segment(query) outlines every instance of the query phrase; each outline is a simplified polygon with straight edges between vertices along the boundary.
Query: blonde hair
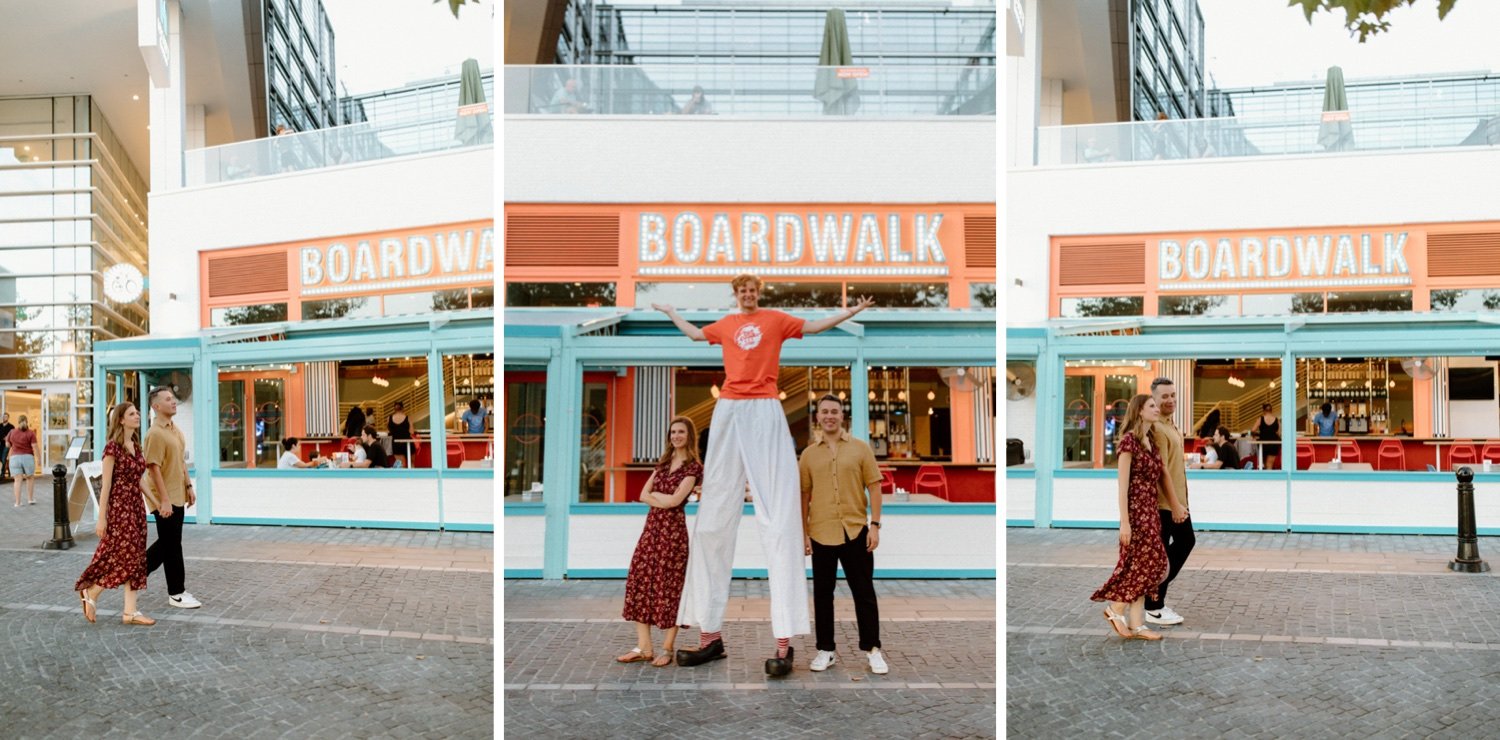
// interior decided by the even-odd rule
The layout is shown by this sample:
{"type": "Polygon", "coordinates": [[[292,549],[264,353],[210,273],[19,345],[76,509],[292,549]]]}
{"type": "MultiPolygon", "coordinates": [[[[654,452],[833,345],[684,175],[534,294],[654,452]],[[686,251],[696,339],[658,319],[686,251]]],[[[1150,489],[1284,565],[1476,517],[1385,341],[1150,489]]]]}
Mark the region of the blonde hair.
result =
{"type": "Polygon", "coordinates": [[[17,428],[21,430],[29,430],[29,424],[28,419],[26,415],[19,415],[17,428]]]}
{"type": "Polygon", "coordinates": [[[757,289],[763,287],[763,282],[758,276],[751,273],[741,273],[733,278],[731,282],[732,289],[736,291],[744,285],[753,283],[757,289]]]}
{"type": "Polygon", "coordinates": [[[657,465],[669,462],[673,457],[675,449],[671,444],[670,433],[671,426],[681,423],[687,427],[687,439],[684,450],[689,460],[697,462],[701,465],[698,449],[696,428],[694,422],[688,417],[679,415],[672,418],[669,427],[669,432],[665,451],[658,460],[657,465]]]}
{"type": "MultiPolygon", "coordinates": [[[[127,401],[116,405],[109,413],[106,440],[124,446],[126,442],[125,428],[123,424],[123,418],[130,409],[135,408],[133,404],[127,401]]],[[[140,449],[139,427],[130,432],[130,439],[136,450],[140,449]]]]}
{"type": "Polygon", "coordinates": [[[1154,397],[1150,394],[1143,393],[1134,396],[1128,405],[1124,421],[1121,426],[1121,438],[1128,433],[1134,433],[1142,444],[1146,444],[1146,436],[1141,412],[1146,402],[1154,397]]]}

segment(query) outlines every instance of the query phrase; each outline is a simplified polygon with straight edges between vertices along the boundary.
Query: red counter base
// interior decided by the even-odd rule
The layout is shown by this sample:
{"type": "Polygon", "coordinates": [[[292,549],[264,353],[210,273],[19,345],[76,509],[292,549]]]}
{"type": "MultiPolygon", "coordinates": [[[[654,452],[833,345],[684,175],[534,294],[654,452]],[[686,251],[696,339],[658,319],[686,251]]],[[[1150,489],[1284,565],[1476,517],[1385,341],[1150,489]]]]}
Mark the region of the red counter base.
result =
{"type": "MultiPolygon", "coordinates": [[[[946,492],[934,487],[923,487],[919,491],[915,484],[920,465],[902,464],[895,466],[883,466],[893,471],[897,485],[912,493],[925,493],[939,496],[950,502],[973,503],[994,503],[996,499],[995,485],[996,477],[995,466],[984,464],[953,464],[933,465],[941,468],[946,479],[946,492]]],[[[626,488],[624,501],[629,502],[639,502],[639,494],[651,475],[651,468],[633,468],[626,471],[625,482],[626,488]]],[[[893,492],[889,490],[882,490],[886,495],[893,492]]]]}

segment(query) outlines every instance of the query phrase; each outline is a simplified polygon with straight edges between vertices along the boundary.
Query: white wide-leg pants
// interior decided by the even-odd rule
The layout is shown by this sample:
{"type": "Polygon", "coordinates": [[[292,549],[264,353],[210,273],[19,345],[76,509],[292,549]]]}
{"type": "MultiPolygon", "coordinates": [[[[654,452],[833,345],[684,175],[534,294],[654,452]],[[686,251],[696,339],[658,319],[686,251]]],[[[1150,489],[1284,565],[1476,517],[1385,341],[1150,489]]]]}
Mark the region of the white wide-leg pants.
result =
{"type": "Polygon", "coordinates": [[[756,520],[768,568],[772,633],[777,639],[810,633],[801,514],[800,481],[794,445],[779,399],[719,399],[711,421],[701,498],[691,533],[689,561],[677,622],[684,625],[697,625],[704,632],[720,632],[729,594],[735,546],[747,480],[753,497],[756,520]]]}

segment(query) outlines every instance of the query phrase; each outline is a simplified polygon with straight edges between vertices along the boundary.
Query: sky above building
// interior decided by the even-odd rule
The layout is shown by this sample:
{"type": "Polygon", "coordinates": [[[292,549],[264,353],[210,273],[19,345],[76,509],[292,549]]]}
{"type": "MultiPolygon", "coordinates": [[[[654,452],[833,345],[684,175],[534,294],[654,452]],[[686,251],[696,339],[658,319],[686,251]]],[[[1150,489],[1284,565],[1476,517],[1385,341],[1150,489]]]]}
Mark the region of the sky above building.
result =
{"type": "Polygon", "coordinates": [[[485,0],[476,6],[472,0],[460,9],[459,18],[454,19],[446,1],[434,4],[428,0],[322,0],[336,38],[336,60],[338,79],[352,95],[400,87],[411,82],[458,74],[464,58],[476,58],[484,70],[494,68],[496,56],[494,41],[495,14],[499,0],[485,0]]]}
{"type": "Polygon", "coordinates": [[[1391,29],[1360,44],[1342,25],[1343,13],[1317,13],[1310,26],[1299,7],[1288,7],[1286,0],[1198,0],[1204,17],[1207,70],[1221,89],[1325,79],[1328,66],[1341,66],[1346,79],[1500,70],[1500,43],[1495,42],[1495,31],[1500,28],[1500,3],[1493,0],[1460,0],[1444,21],[1437,18],[1437,0],[1418,0],[1417,5],[1390,12],[1391,29]]]}

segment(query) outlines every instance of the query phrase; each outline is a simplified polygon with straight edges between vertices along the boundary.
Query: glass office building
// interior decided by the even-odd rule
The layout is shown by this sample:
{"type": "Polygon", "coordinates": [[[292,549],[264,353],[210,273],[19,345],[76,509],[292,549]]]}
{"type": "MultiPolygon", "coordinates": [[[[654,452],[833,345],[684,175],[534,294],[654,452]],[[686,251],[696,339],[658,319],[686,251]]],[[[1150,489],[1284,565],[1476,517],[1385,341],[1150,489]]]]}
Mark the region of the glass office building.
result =
{"type": "MultiPolygon", "coordinates": [[[[457,75],[410,83],[403,87],[351,96],[343,101],[345,121],[385,123],[405,121],[433,120],[452,116],[459,103],[461,78],[457,75]]],[[[482,71],[481,79],[486,101],[494,101],[494,70],[482,71]]]]}
{"type": "Polygon", "coordinates": [[[355,122],[343,118],[335,72],[334,33],[320,0],[265,0],[263,7],[265,111],[257,110],[257,122],[268,121],[267,134],[274,133],[281,125],[298,132],[355,122]]]}
{"type": "Polygon", "coordinates": [[[1204,47],[1204,23],[1197,0],[1130,0],[1130,34],[1127,46],[1116,43],[1117,52],[1129,48],[1128,64],[1116,64],[1117,82],[1129,81],[1128,85],[1120,85],[1118,89],[1130,91],[1128,115],[1122,115],[1121,120],[1152,121],[1164,114],[1170,119],[1201,118],[1221,114],[1214,107],[1207,94],[1204,47]]]}
{"type": "Polygon", "coordinates": [[[92,97],[82,95],[0,99],[0,410],[9,413],[13,424],[24,413],[43,440],[42,460],[56,461],[74,430],[90,428],[94,341],[144,334],[148,318],[147,298],[124,304],[111,301],[104,294],[102,272],[112,265],[129,264],[145,273],[147,253],[146,186],[92,97]]]}

